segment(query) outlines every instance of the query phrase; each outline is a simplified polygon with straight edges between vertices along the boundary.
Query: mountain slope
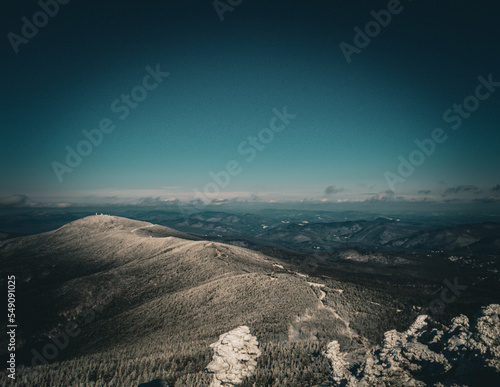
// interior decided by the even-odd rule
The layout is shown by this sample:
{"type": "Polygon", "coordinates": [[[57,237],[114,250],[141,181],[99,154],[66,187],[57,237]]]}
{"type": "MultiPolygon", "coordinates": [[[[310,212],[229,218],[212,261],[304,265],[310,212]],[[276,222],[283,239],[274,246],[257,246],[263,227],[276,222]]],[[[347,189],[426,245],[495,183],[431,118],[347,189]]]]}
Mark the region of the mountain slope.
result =
{"type": "MultiPolygon", "coordinates": [[[[326,276],[309,276],[301,272],[300,265],[228,244],[205,241],[163,226],[113,216],[101,215],[83,218],[50,232],[0,242],[0,286],[6,286],[7,275],[16,275],[16,304],[18,380],[16,386],[48,385],[135,386],[155,380],[162,380],[172,386],[209,386],[216,379],[232,386],[218,367],[206,367],[214,360],[214,344],[227,333],[243,327],[261,354],[240,376],[232,371],[239,368],[229,361],[230,376],[243,381],[242,386],[282,386],[301,387],[318,385],[328,380],[330,373],[328,358],[322,355],[331,340],[337,341],[344,352],[359,351],[376,344],[387,330],[406,328],[416,309],[414,300],[393,292],[369,288],[326,276]]],[[[342,262],[355,260],[359,265],[387,258],[376,255],[362,255],[345,250],[342,262]]],[[[1,360],[6,360],[6,343],[1,342],[0,349],[1,360]]],[[[2,369],[0,379],[9,385],[2,369]]],[[[241,348],[236,340],[232,348],[241,348]]]]}
{"type": "MultiPolygon", "coordinates": [[[[103,215],[84,218],[48,233],[5,241],[0,246],[2,273],[17,273],[18,334],[18,361],[36,365],[63,361],[67,368],[78,367],[89,370],[89,366],[79,364],[84,359],[86,364],[95,364],[96,360],[105,358],[108,365],[132,361],[138,369],[147,368],[144,362],[153,355],[156,362],[166,362],[159,372],[148,371],[148,376],[131,378],[138,383],[161,377],[170,379],[201,372],[208,363],[209,347],[221,333],[245,324],[262,340],[269,340],[276,335],[286,335],[290,320],[318,301],[316,295],[302,277],[284,272],[276,278],[270,276],[276,261],[259,253],[233,246],[200,240],[164,227],[117,217],[103,215]],[[79,332],[53,354],[48,348],[62,341],[69,324],[79,332]],[[186,356],[192,360],[184,364],[186,356]]],[[[52,377],[52,364],[34,368],[21,368],[27,379],[42,381],[52,377]]],[[[109,381],[105,376],[99,376],[103,386],[109,381]]]]}

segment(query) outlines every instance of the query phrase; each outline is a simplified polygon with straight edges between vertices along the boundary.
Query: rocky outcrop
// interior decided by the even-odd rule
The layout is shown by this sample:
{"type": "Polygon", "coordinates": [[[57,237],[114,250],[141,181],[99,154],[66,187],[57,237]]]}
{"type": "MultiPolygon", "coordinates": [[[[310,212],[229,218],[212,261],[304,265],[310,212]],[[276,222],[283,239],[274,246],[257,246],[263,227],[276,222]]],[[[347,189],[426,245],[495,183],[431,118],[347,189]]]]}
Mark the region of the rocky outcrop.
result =
{"type": "Polygon", "coordinates": [[[401,333],[394,330],[386,332],[383,342],[378,346],[370,350],[361,362],[347,363],[348,353],[342,353],[336,340],[329,344],[324,354],[330,360],[332,368],[331,380],[332,386],[379,386],[394,385],[417,386],[443,386],[462,385],[473,386],[486,385],[494,380],[500,380],[500,305],[493,304],[483,308],[475,317],[475,322],[471,325],[468,318],[463,315],[454,318],[448,327],[429,329],[426,321],[429,317],[421,314],[406,332],[401,333]]]}
{"type": "Polygon", "coordinates": [[[346,354],[341,352],[339,343],[337,341],[333,341],[328,344],[327,348],[324,354],[329,360],[332,367],[332,373],[331,377],[335,383],[339,383],[347,381],[352,382],[356,382],[355,378],[350,374],[349,369],[349,363],[345,360],[346,354]]]}
{"type": "Polygon", "coordinates": [[[251,335],[249,327],[245,326],[241,326],[237,328],[221,335],[216,343],[210,344],[214,351],[213,360],[206,368],[208,372],[213,373],[214,378],[209,387],[230,386],[234,386],[242,382],[244,378],[253,374],[256,368],[257,363],[256,359],[261,355],[256,337],[251,335]]]}

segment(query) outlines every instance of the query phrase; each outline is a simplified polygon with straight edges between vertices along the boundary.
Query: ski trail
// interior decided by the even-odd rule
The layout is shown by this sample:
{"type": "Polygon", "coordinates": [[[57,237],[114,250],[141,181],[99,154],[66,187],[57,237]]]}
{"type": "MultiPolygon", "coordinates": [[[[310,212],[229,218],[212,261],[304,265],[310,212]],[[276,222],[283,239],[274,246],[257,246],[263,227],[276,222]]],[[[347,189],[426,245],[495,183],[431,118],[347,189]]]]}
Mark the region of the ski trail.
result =
{"type": "Polygon", "coordinates": [[[308,283],[311,287],[312,288],[316,287],[318,290],[320,294],[319,298],[318,309],[324,309],[329,311],[333,316],[341,321],[345,324],[347,331],[347,332],[352,339],[352,335],[356,335],[357,334],[351,330],[350,326],[350,322],[341,317],[333,308],[326,305],[325,303],[326,293],[322,288],[326,287],[325,286],[324,284],[320,284],[308,282],[308,283]]]}

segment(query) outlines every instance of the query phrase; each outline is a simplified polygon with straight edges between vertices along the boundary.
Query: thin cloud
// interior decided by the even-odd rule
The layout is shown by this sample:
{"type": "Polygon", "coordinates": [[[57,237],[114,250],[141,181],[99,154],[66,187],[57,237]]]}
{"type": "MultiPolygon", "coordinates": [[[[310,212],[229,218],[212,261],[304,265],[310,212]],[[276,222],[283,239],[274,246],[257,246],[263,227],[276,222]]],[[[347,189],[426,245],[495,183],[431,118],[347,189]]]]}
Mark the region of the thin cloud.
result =
{"type": "Polygon", "coordinates": [[[418,191],[418,194],[423,195],[427,195],[431,193],[433,191],[429,190],[422,190],[418,191]]]}
{"type": "Polygon", "coordinates": [[[0,199],[0,207],[23,207],[28,205],[28,198],[26,195],[18,194],[14,195],[0,199]]]}
{"type": "Polygon", "coordinates": [[[331,185],[327,187],[326,187],[324,192],[326,196],[327,195],[334,195],[336,194],[344,191],[344,189],[340,187],[336,187],[335,185],[331,185]]]}
{"type": "Polygon", "coordinates": [[[448,188],[443,192],[442,196],[444,197],[451,194],[460,194],[468,192],[476,194],[482,193],[481,192],[477,186],[473,185],[459,185],[457,186],[448,188]]]}
{"type": "Polygon", "coordinates": [[[143,197],[138,200],[137,204],[141,206],[158,206],[173,205],[177,204],[179,200],[175,198],[166,199],[159,197],[143,197]]]}
{"type": "Polygon", "coordinates": [[[225,204],[230,202],[230,200],[228,199],[213,199],[210,203],[213,205],[220,205],[225,204]]]}
{"type": "Polygon", "coordinates": [[[475,202],[486,203],[492,203],[499,202],[500,200],[500,196],[496,196],[492,195],[492,196],[480,198],[474,199],[475,202]]]}
{"type": "Polygon", "coordinates": [[[497,192],[495,191],[500,191],[500,184],[498,184],[492,188],[491,191],[497,192]]]}
{"type": "Polygon", "coordinates": [[[394,191],[390,190],[387,190],[377,194],[371,198],[370,197],[369,201],[374,202],[383,202],[392,201],[396,199],[394,191]]]}
{"type": "Polygon", "coordinates": [[[366,199],[366,202],[387,202],[410,203],[417,203],[430,202],[434,202],[434,200],[427,197],[423,197],[401,196],[397,196],[394,191],[390,190],[386,190],[377,194],[370,198],[366,199]]]}

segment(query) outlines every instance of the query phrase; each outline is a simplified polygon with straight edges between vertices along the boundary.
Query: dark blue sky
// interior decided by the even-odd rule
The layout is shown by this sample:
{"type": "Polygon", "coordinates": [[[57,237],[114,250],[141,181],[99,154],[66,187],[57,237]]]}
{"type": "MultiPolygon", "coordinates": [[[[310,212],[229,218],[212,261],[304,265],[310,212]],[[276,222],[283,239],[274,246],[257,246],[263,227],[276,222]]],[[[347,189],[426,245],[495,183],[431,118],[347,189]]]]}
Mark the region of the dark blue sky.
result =
{"type": "Polygon", "coordinates": [[[382,200],[477,200],[499,202],[500,131],[498,125],[500,68],[498,6],[494,1],[479,2],[381,1],[339,3],[330,1],[264,1],[218,2],[234,9],[224,13],[222,22],[211,1],[77,2],[60,3],[58,12],[30,38],[21,42],[24,21],[44,23],[41,5],[34,0],[1,5],[3,40],[0,47],[2,84],[0,160],[1,168],[0,201],[14,195],[27,195],[30,203],[78,203],[112,197],[130,200],[145,197],[189,200],[197,189],[204,199],[258,197],[262,200],[300,200],[305,198],[332,201],[382,200]],[[377,27],[372,12],[389,9],[394,11],[386,27],[377,27]],[[355,46],[355,26],[364,31],[369,22],[370,41],[360,48],[355,46]],[[110,133],[96,134],[102,119],[115,129],[110,133]],[[414,140],[433,139],[438,141],[421,151],[414,140]],[[339,45],[355,47],[347,61],[339,45]],[[281,130],[270,130],[272,117],[281,130]],[[94,134],[92,146],[83,131],[94,134]],[[68,151],[83,153],[67,160],[68,151]],[[283,118],[285,106],[290,119],[283,118]]]}

